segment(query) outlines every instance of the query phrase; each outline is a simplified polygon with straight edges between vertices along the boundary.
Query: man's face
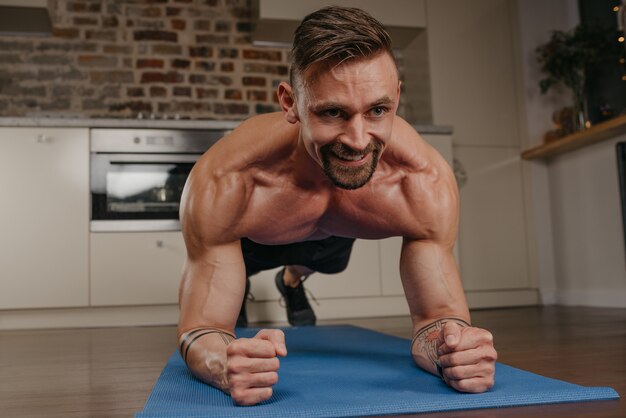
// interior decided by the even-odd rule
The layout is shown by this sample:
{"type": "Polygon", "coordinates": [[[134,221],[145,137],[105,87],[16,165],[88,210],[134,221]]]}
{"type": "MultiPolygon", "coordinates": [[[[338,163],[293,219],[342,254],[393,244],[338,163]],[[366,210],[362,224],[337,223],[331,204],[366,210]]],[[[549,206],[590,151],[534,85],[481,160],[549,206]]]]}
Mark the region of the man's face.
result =
{"type": "Polygon", "coordinates": [[[351,61],[329,68],[311,67],[302,76],[302,82],[296,82],[296,107],[301,127],[301,137],[308,152],[323,168],[325,173],[336,186],[346,189],[356,189],[366,184],[373,175],[382,152],[390,140],[393,121],[399,98],[399,84],[396,67],[391,57],[385,52],[373,57],[351,61]]]}

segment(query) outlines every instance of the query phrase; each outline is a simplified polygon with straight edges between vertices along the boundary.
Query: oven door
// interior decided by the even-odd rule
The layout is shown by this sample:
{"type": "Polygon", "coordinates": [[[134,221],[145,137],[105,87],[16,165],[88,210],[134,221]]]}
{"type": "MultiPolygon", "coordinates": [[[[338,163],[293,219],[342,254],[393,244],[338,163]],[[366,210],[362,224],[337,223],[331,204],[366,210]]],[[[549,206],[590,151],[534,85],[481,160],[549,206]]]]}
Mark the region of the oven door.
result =
{"type": "Polygon", "coordinates": [[[199,158],[199,154],[125,154],[91,153],[91,231],[119,231],[174,230],[181,229],[178,220],[181,195],[186,180],[195,162],[199,158]]]}

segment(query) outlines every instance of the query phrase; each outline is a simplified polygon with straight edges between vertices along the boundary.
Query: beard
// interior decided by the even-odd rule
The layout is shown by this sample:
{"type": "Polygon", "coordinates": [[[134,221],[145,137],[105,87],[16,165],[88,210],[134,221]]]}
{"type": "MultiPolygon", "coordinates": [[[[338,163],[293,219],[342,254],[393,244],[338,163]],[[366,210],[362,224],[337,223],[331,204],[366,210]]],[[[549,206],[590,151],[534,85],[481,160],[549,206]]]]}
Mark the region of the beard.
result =
{"type": "Polygon", "coordinates": [[[357,152],[342,144],[337,142],[324,145],[320,149],[320,153],[322,160],[322,165],[325,175],[332,181],[335,186],[345,189],[350,190],[358,189],[367,183],[372,177],[376,168],[382,148],[380,143],[371,141],[364,151],[357,152]],[[363,156],[369,153],[372,153],[370,163],[357,166],[346,166],[337,162],[335,158],[344,159],[348,159],[355,156],[363,156]]]}

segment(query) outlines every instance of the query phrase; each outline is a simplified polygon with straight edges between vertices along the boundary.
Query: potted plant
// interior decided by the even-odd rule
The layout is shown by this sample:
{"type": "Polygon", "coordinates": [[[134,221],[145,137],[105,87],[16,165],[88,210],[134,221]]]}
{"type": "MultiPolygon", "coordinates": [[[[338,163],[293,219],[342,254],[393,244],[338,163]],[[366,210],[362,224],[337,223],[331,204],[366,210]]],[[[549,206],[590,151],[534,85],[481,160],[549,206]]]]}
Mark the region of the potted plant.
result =
{"type": "Polygon", "coordinates": [[[541,71],[548,75],[538,83],[543,94],[560,81],[572,90],[574,101],[573,107],[574,123],[575,128],[579,130],[584,129],[589,126],[586,104],[586,78],[598,65],[603,64],[612,59],[617,63],[620,51],[615,31],[603,27],[580,24],[570,31],[554,31],[547,43],[536,48],[537,59],[541,66],[541,71]]]}

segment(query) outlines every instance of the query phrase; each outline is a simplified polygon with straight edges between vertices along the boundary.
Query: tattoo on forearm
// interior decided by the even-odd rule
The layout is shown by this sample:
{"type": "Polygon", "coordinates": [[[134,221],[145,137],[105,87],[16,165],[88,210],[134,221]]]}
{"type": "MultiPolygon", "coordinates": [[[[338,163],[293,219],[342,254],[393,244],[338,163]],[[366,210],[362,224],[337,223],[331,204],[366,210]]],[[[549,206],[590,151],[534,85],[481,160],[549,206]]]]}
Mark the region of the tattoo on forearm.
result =
{"type": "Polygon", "coordinates": [[[463,327],[468,327],[472,325],[461,319],[451,317],[449,318],[443,318],[438,320],[423,327],[415,333],[411,343],[411,354],[416,353],[422,353],[434,364],[440,376],[443,374],[438,360],[437,347],[437,340],[441,330],[447,322],[452,321],[463,327]]]}
{"type": "Polygon", "coordinates": [[[225,345],[229,344],[236,338],[233,334],[214,328],[198,328],[185,332],[180,338],[180,345],[179,349],[184,361],[187,362],[187,356],[191,345],[201,337],[210,334],[219,334],[221,338],[225,345]]]}

